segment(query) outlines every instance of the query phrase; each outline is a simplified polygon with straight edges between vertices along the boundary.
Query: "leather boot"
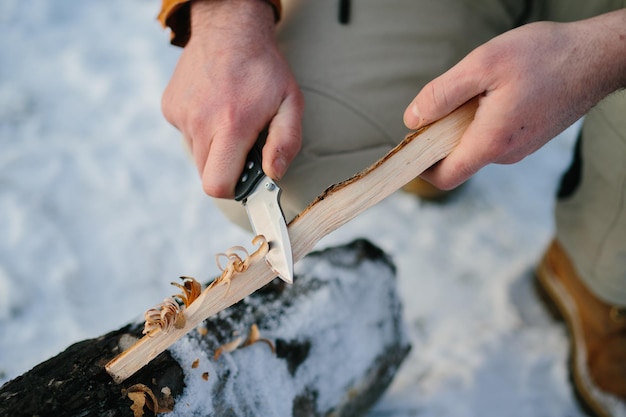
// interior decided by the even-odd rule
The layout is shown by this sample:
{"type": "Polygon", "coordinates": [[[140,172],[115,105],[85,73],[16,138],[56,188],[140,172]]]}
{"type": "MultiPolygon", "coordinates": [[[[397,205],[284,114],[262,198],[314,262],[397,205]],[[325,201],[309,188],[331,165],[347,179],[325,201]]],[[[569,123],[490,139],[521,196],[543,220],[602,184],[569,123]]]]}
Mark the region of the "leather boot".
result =
{"type": "Polygon", "coordinates": [[[401,190],[407,193],[412,194],[422,199],[435,202],[442,202],[455,192],[456,189],[448,191],[440,189],[420,177],[416,177],[404,186],[401,190]]]}
{"type": "Polygon", "coordinates": [[[537,269],[537,281],[538,287],[566,322],[570,334],[571,345],[570,369],[575,388],[580,398],[589,409],[597,415],[603,417],[626,416],[626,308],[610,305],[597,298],[580,279],[572,263],[560,244],[555,239],[549,247],[537,269]]]}

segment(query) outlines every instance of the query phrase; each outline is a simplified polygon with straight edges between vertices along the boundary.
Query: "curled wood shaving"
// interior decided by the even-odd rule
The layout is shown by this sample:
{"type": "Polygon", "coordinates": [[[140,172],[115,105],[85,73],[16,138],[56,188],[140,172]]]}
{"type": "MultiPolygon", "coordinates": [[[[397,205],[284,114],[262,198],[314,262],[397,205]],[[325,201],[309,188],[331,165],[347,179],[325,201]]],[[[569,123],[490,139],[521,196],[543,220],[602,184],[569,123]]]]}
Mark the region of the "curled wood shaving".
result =
{"type": "Polygon", "coordinates": [[[189,307],[190,304],[198,298],[202,290],[201,285],[198,281],[191,277],[183,276],[179,278],[184,281],[182,285],[174,282],[170,284],[179,288],[183,291],[181,294],[177,294],[172,296],[181,300],[185,307],[189,307]]]}
{"type": "Polygon", "coordinates": [[[234,246],[225,252],[216,254],[216,261],[218,268],[223,272],[220,276],[209,285],[209,289],[215,285],[227,284],[227,294],[229,290],[232,277],[237,273],[245,272],[250,264],[264,257],[269,252],[269,244],[263,235],[256,235],[252,241],[252,245],[259,245],[256,251],[251,254],[242,246],[234,246]],[[226,259],[226,264],[222,266],[222,259],[226,259]]]}
{"type": "Polygon", "coordinates": [[[184,317],[181,313],[181,309],[178,303],[172,298],[167,298],[162,303],[155,307],[148,310],[144,315],[145,321],[143,334],[151,335],[158,330],[168,331],[175,327],[179,328],[184,326],[184,317]]]}
{"type": "Polygon", "coordinates": [[[144,411],[143,411],[145,404],[145,398],[146,400],[145,394],[138,392],[131,392],[127,394],[128,398],[134,403],[130,407],[133,412],[134,417],[143,417],[144,411]]]}
{"type": "Polygon", "coordinates": [[[217,348],[214,354],[214,361],[218,360],[222,353],[226,353],[231,352],[238,348],[242,343],[243,341],[242,337],[237,337],[237,338],[230,342],[220,346],[217,348]]]}
{"type": "Polygon", "coordinates": [[[130,407],[133,412],[134,417],[143,417],[144,413],[144,407],[147,406],[155,415],[160,412],[157,398],[156,397],[150,388],[143,384],[135,384],[127,389],[125,392],[126,396],[134,403],[130,407]]]}
{"type": "Polygon", "coordinates": [[[233,351],[240,347],[246,347],[258,342],[262,342],[267,344],[270,348],[273,354],[275,351],[275,347],[271,340],[264,338],[260,337],[260,332],[257,325],[253,324],[250,329],[247,338],[244,343],[242,337],[238,337],[232,341],[223,345],[219,346],[216,350],[214,356],[214,360],[218,360],[222,353],[232,352],[233,351]]]}
{"type": "Polygon", "coordinates": [[[275,347],[271,340],[264,338],[260,337],[260,332],[257,325],[253,324],[251,327],[248,337],[247,341],[241,346],[244,347],[249,346],[255,343],[260,342],[266,343],[270,348],[273,354],[275,351],[275,347]]]}
{"type": "MultiPolygon", "coordinates": [[[[183,292],[166,299],[160,304],[144,313],[145,321],[143,333],[149,336],[160,330],[166,332],[174,328],[180,329],[185,327],[185,321],[184,309],[189,307],[200,295],[202,291],[201,284],[193,278],[182,276],[183,284],[171,283],[183,292]]],[[[235,274],[244,272],[250,264],[265,256],[269,250],[269,245],[264,236],[258,235],[252,241],[252,245],[258,245],[258,249],[250,255],[244,247],[236,246],[216,255],[216,260],[218,267],[223,273],[211,283],[207,289],[220,284],[227,284],[226,294],[229,292],[231,280],[235,274]],[[226,258],[226,264],[222,266],[221,259],[226,258]]]]}
{"type": "Polygon", "coordinates": [[[183,281],[183,285],[172,282],[173,285],[181,289],[182,293],[176,294],[171,297],[166,299],[160,304],[155,307],[150,309],[144,314],[145,322],[143,334],[152,335],[156,330],[168,331],[173,328],[182,329],[185,325],[184,308],[187,308],[192,302],[196,300],[201,293],[201,284],[193,278],[189,277],[180,277],[183,281]]]}

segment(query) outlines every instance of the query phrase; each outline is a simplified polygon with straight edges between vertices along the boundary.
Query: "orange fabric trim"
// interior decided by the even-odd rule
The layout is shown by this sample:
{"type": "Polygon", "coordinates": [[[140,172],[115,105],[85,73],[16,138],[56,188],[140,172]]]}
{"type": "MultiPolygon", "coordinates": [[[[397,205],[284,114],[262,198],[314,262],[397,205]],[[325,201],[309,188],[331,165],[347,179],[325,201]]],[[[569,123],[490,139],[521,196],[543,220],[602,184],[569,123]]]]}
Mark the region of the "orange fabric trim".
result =
{"type": "MultiPolygon", "coordinates": [[[[162,0],[161,9],[157,18],[164,28],[169,27],[171,31],[170,38],[170,42],[174,45],[184,47],[188,40],[191,34],[190,29],[190,4],[191,0],[162,0]]],[[[263,0],[270,4],[274,8],[276,22],[280,19],[282,9],[281,0],[263,0]]]]}
{"type": "Polygon", "coordinates": [[[162,0],[161,4],[161,8],[157,18],[163,27],[167,27],[166,21],[170,15],[171,15],[184,3],[188,2],[190,0],[162,0]]]}

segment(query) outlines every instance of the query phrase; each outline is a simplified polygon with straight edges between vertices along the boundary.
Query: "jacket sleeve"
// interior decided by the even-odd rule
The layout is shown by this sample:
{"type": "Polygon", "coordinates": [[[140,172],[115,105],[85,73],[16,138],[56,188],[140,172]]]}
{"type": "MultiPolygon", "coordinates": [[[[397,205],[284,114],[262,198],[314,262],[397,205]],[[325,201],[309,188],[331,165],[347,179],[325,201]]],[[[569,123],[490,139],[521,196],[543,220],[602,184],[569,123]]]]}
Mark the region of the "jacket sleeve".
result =
{"type": "MultiPolygon", "coordinates": [[[[184,47],[188,41],[191,34],[190,23],[190,6],[191,0],[162,0],[161,9],[158,16],[158,20],[164,28],[169,27],[171,31],[170,36],[170,40],[173,45],[184,47]]],[[[269,3],[274,9],[276,22],[280,19],[281,13],[281,0],[262,0],[269,3]]]]}

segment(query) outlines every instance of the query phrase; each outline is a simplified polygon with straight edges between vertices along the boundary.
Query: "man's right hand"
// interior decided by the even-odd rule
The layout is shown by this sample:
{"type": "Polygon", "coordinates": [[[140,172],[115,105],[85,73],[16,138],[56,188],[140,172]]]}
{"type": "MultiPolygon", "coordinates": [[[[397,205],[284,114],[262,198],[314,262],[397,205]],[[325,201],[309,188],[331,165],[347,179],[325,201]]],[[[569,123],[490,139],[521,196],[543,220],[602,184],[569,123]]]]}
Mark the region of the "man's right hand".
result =
{"type": "Polygon", "coordinates": [[[275,39],[274,16],[272,7],[264,0],[196,0],[191,3],[191,36],[181,55],[172,77],[163,95],[162,107],[165,118],[182,132],[191,151],[200,174],[204,191],[209,195],[218,198],[232,198],[235,185],[242,171],[247,154],[264,128],[269,126],[269,133],[263,152],[263,169],[267,175],[278,181],[285,173],[288,166],[299,151],[301,143],[301,120],[304,105],[302,95],[288,65],[279,51],[275,39]]]}

